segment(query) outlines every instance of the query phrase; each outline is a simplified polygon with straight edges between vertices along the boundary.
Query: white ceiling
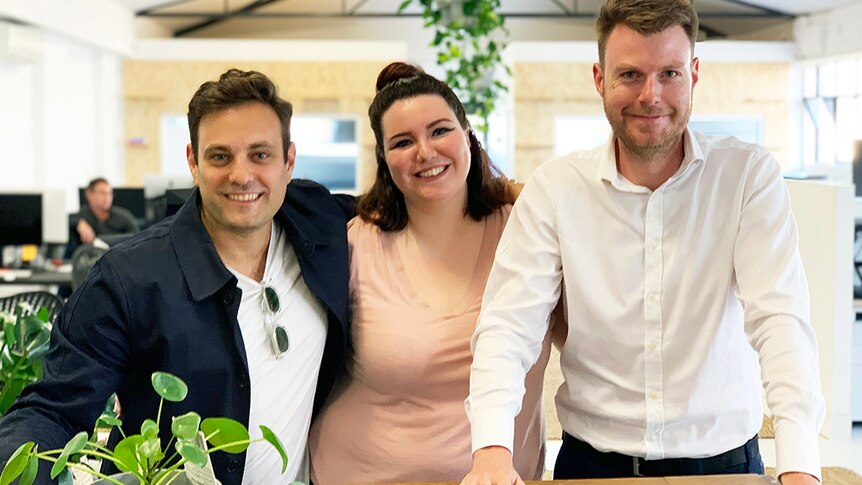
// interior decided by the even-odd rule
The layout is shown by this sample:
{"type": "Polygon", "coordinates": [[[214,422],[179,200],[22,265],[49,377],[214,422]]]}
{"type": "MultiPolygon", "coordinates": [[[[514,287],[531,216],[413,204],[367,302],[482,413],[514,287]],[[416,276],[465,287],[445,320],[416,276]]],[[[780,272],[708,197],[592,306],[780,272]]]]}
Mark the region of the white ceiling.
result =
{"type": "MultiPolygon", "coordinates": [[[[358,34],[350,35],[351,22],[376,22],[382,26],[399,19],[395,14],[402,0],[114,0],[130,9],[168,35],[214,38],[272,37],[289,37],[292,30],[297,36],[302,35],[297,26],[306,27],[313,24],[318,30],[329,28],[326,35],[333,36],[332,32],[344,32],[344,38],[355,38],[358,34]]],[[[709,38],[737,38],[771,40],[790,40],[790,25],[795,16],[830,10],[862,1],[858,0],[693,0],[701,18],[702,29],[709,38]]],[[[532,30],[539,37],[543,36],[541,22],[547,22],[549,31],[565,29],[567,23],[583,30],[583,26],[590,24],[603,0],[501,0],[501,11],[510,22],[527,21],[537,25],[527,30],[527,37],[532,30]]],[[[405,12],[408,18],[418,16],[419,9],[414,4],[405,12]]],[[[368,29],[358,29],[363,37],[368,35],[368,29]]],[[[519,32],[522,41],[525,34],[519,32]]]]}
{"type": "Polygon", "coordinates": [[[856,0],[748,0],[747,3],[798,15],[830,10],[836,8],[859,2],[856,0]]]}

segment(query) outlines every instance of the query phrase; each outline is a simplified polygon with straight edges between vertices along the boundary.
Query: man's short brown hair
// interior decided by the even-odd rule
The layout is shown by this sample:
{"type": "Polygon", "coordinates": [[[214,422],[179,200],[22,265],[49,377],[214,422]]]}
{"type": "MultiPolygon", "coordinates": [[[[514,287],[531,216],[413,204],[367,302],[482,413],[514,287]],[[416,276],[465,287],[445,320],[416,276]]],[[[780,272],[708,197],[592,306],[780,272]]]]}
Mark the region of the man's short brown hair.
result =
{"type": "Polygon", "coordinates": [[[599,12],[596,27],[598,38],[599,60],[603,66],[607,41],[614,28],[618,25],[623,25],[645,36],[661,32],[671,27],[678,25],[683,28],[690,40],[693,52],[699,29],[699,19],[690,0],[607,0],[599,12]]]}
{"type": "Polygon", "coordinates": [[[290,144],[290,123],[293,112],[291,103],[279,97],[276,85],[264,74],[254,71],[244,71],[237,69],[229,69],[216,81],[211,81],[203,83],[189,102],[187,114],[192,148],[197,162],[199,124],[205,116],[238,106],[253,103],[261,103],[270,107],[275,113],[280,121],[282,134],[283,148],[287,163],[287,154],[290,144]]]}

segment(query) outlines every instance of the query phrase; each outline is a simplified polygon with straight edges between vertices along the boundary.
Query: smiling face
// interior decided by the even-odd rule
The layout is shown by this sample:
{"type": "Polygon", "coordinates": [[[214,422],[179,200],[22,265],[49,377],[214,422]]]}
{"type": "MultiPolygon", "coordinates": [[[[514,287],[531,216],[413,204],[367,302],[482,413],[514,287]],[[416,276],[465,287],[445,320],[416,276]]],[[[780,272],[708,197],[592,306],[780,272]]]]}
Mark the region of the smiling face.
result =
{"type": "Polygon", "coordinates": [[[199,187],[202,203],[202,221],[214,239],[224,235],[248,235],[258,233],[268,236],[273,217],[282,204],[294,166],[295,152],[293,143],[286,152],[283,148],[281,124],[274,111],[267,105],[260,103],[247,103],[203,116],[198,129],[198,153],[194,155],[190,144],[187,149],[187,158],[195,183],[199,187]]]}
{"type": "Polygon", "coordinates": [[[431,201],[454,200],[466,203],[466,180],[470,165],[470,145],[468,131],[461,127],[453,111],[442,97],[435,95],[420,95],[395,101],[381,118],[385,159],[394,183],[402,193],[408,206],[431,201]]]}
{"type": "Polygon", "coordinates": [[[691,43],[683,28],[677,25],[646,37],[623,25],[618,25],[612,31],[607,42],[603,65],[596,64],[593,69],[595,85],[602,98],[606,115],[620,144],[619,149],[624,150],[637,158],[648,159],[674,150],[680,146],[682,135],[690,117],[693,88],[698,79],[698,60],[692,57],[691,43]]]}

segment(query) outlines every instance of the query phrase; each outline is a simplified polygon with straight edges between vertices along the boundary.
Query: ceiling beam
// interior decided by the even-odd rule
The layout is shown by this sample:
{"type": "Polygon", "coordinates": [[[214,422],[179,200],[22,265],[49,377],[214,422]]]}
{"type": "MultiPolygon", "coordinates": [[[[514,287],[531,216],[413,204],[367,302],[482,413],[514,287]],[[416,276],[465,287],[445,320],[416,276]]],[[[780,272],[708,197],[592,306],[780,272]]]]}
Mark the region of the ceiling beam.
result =
{"type": "Polygon", "coordinates": [[[726,38],[729,36],[724,32],[719,31],[701,23],[699,24],[699,30],[705,33],[707,37],[718,38],[726,38]]]}
{"type": "Polygon", "coordinates": [[[187,34],[201,29],[224,21],[231,18],[252,13],[257,9],[280,0],[255,0],[255,1],[241,8],[231,12],[227,12],[209,15],[207,19],[203,21],[187,27],[178,30],[174,32],[174,37],[180,37],[187,34]]]}
{"type": "Polygon", "coordinates": [[[742,0],[723,0],[726,2],[731,4],[745,7],[755,9],[771,17],[791,18],[795,18],[796,16],[790,13],[755,4],[751,2],[742,0]]]}
{"type": "Polygon", "coordinates": [[[559,0],[550,0],[550,1],[563,11],[565,14],[570,15],[572,14],[574,10],[570,9],[559,0]]]}
{"type": "Polygon", "coordinates": [[[181,4],[186,3],[193,1],[194,0],[174,0],[168,2],[146,8],[136,12],[136,15],[141,16],[146,16],[151,14],[160,9],[170,7],[181,4]]]}

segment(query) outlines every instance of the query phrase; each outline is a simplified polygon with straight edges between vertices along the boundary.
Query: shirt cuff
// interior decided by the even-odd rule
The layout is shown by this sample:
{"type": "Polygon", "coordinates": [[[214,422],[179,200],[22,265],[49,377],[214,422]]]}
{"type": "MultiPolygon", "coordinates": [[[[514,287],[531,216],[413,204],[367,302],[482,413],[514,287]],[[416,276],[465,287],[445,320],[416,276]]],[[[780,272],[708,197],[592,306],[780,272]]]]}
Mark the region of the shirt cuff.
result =
{"type": "Polygon", "coordinates": [[[776,427],[775,434],[776,464],[776,476],[789,472],[803,472],[811,475],[822,481],[819,446],[819,434],[816,430],[792,423],[782,423],[776,427]]]}
{"type": "Polygon", "coordinates": [[[506,448],[511,452],[513,451],[514,431],[514,419],[510,412],[503,409],[488,409],[470,416],[471,426],[472,452],[475,453],[476,450],[490,446],[501,446],[506,448]]]}

